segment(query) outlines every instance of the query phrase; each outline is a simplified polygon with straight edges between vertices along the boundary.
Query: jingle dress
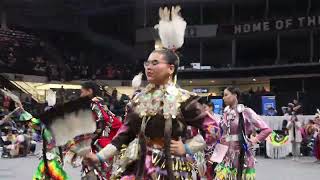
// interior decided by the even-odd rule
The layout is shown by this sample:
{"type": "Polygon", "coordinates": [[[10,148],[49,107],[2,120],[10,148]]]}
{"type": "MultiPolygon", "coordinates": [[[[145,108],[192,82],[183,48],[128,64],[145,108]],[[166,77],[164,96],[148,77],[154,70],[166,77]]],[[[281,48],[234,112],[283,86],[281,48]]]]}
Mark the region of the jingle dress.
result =
{"type": "Polygon", "coordinates": [[[264,141],[269,135],[273,131],[268,126],[261,118],[260,116],[255,113],[251,108],[245,108],[242,104],[243,107],[241,113],[234,109],[232,109],[228,106],[226,108],[220,125],[222,129],[221,144],[228,146],[228,150],[222,162],[218,164],[215,170],[216,175],[215,179],[218,180],[230,180],[228,179],[237,180],[237,169],[239,165],[238,161],[240,152],[239,133],[239,116],[242,115],[244,123],[244,129],[246,137],[248,147],[245,153],[244,164],[244,168],[242,172],[242,180],[255,180],[255,161],[252,147],[250,143],[248,138],[257,128],[261,130],[259,134],[256,137],[259,142],[264,141]]]}
{"type": "Polygon", "coordinates": [[[210,144],[216,139],[215,134],[217,124],[209,117],[200,104],[196,95],[176,87],[175,85],[171,84],[165,86],[157,87],[155,85],[149,84],[145,89],[132,100],[132,108],[128,113],[124,124],[121,128],[118,133],[112,141],[110,147],[109,145],[97,154],[105,159],[110,156],[108,150],[112,145],[120,152],[124,145],[129,145],[125,151],[130,155],[137,153],[134,148],[130,149],[130,144],[139,136],[139,158],[126,166],[115,179],[168,179],[194,179],[197,173],[191,161],[185,156],[180,156],[171,155],[168,159],[168,151],[170,144],[166,143],[173,139],[178,140],[180,137],[188,147],[190,154],[195,153],[204,149],[207,143],[210,144]],[[202,136],[197,136],[193,139],[186,139],[187,126],[192,126],[200,130],[202,136]],[[167,132],[168,124],[171,120],[172,130],[171,137],[167,132]],[[140,130],[145,130],[142,134],[140,130]],[[173,176],[168,175],[172,172],[173,176]]]}

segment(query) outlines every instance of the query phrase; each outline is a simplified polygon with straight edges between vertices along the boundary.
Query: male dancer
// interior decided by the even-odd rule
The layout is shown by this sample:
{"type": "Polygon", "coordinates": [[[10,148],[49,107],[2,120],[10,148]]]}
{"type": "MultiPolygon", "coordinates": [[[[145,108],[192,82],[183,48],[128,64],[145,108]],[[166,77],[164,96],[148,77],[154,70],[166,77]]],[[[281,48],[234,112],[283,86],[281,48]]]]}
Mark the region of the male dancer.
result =
{"type": "MultiPolygon", "coordinates": [[[[81,93],[80,97],[88,97],[92,99],[91,108],[94,114],[96,120],[97,128],[94,135],[92,142],[92,150],[94,153],[98,152],[108,144],[110,143],[112,139],[116,134],[118,130],[122,125],[121,121],[117,118],[115,116],[107,107],[104,103],[102,98],[98,96],[100,96],[101,91],[99,86],[95,82],[89,81],[82,84],[81,93]]],[[[99,179],[108,179],[110,174],[110,170],[106,170],[107,166],[111,168],[110,163],[106,164],[102,164],[98,171],[89,167],[85,166],[83,167],[84,179],[94,176],[98,176],[99,179]],[[103,173],[107,171],[107,175],[103,173]]]]}

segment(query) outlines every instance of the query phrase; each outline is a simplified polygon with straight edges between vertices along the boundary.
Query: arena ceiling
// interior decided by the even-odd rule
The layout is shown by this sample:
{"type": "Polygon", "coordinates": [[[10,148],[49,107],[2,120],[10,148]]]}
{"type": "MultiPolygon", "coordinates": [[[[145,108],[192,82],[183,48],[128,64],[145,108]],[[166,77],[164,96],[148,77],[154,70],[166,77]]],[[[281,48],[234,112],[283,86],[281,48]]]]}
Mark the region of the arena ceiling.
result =
{"type": "MultiPolygon", "coordinates": [[[[130,43],[125,42],[121,39],[122,33],[117,33],[120,35],[110,34],[108,32],[102,33],[94,31],[89,25],[89,18],[103,13],[107,18],[103,24],[114,24],[117,22],[117,18],[110,18],[115,16],[124,14],[130,16],[130,12],[127,10],[132,10],[135,5],[135,1],[131,0],[3,0],[0,4],[1,9],[6,13],[7,22],[9,29],[14,29],[47,30],[51,30],[61,32],[78,32],[86,39],[97,45],[114,49],[114,51],[123,54],[125,54],[133,59],[140,57],[140,53],[137,53],[130,43]]],[[[134,33],[134,29],[126,29],[134,33]]]]}
{"type": "Polygon", "coordinates": [[[27,12],[31,14],[39,14],[44,15],[52,13],[50,12],[55,12],[64,11],[65,13],[76,14],[82,14],[88,12],[98,12],[103,10],[108,11],[117,9],[120,7],[130,7],[135,4],[133,0],[3,0],[3,4],[5,8],[14,9],[19,9],[27,12]]]}

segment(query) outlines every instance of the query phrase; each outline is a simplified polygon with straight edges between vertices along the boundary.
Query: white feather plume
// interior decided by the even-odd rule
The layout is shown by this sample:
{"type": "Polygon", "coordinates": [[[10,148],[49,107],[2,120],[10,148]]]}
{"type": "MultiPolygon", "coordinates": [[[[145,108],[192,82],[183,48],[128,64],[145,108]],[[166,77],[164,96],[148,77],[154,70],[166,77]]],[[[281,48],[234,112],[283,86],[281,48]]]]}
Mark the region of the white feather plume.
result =
{"type": "Polygon", "coordinates": [[[139,89],[142,83],[142,79],[143,73],[140,72],[140,73],[133,78],[132,82],[132,86],[135,90],[139,89]]]}
{"type": "Polygon", "coordinates": [[[8,90],[1,89],[2,94],[9,97],[15,102],[17,103],[21,103],[21,102],[18,96],[17,96],[10,91],[8,90]]]}
{"type": "Polygon", "coordinates": [[[66,144],[69,140],[71,140],[75,137],[83,134],[87,134],[94,133],[96,129],[96,124],[94,118],[93,120],[92,112],[89,108],[88,110],[82,110],[75,112],[74,112],[67,114],[63,117],[56,119],[53,124],[49,127],[55,139],[56,143],[57,146],[61,146],[66,144]]]}
{"type": "Polygon", "coordinates": [[[317,114],[316,112],[315,117],[320,118],[320,110],[318,108],[317,110],[317,114]]]}
{"type": "Polygon", "coordinates": [[[159,9],[159,15],[160,19],[159,24],[156,25],[155,28],[158,29],[159,35],[163,46],[168,49],[176,49],[181,48],[184,42],[184,38],[186,26],[187,24],[181,16],[180,13],[181,7],[179,6],[173,7],[175,6],[173,6],[170,11],[167,7],[159,9]]]}
{"type": "Polygon", "coordinates": [[[47,91],[46,100],[48,104],[48,106],[54,106],[56,103],[56,92],[55,92],[50,89],[47,91]]]}

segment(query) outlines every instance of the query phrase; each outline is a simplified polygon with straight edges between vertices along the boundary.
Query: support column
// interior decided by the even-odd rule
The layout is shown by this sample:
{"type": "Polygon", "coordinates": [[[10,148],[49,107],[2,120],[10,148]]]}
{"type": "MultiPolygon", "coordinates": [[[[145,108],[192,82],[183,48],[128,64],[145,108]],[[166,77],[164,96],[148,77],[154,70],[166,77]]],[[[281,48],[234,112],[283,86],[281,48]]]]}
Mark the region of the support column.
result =
{"type": "Polygon", "coordinates": [[[233,39],[232,42],[232,67],[235,67],[236,65],[236,52],[237,54],[236,49],[236,39],[233,39]]]}
{"type": "Polygon", "coordinates": [[[140,28],[144,27],[144,29],[147,25],[147,0],[140,0],[135,2],[135,14],[134,12],[135,20],[135,26],[136,28],[140,28]]]}
{"type": "Polygon", "coordinates": [[[7,30],[8,29],[7,24],[7,15],[5,9],[3,8],[1,12],[1,29],[7,30]]]}
{"type": "MultiPolygon", "coordinates": [[[[236,65],[236,41],[235,37],[233,38],[231,44],[232,42],[232,58],[231,67],[235,67],[236,65]]],[[[234,24],[235,24],[235,4],[233,1],[232,6],[232,16],[231,23],[234,24]]]]}
{"type": "MultiPolygon", "coordinates": [[[[204,41],[200,40],[199,45],[199,54],[200,62],[200,66],[202,66],[203,62],[203,42],[204,41]]],[[[200,23],[202,26],[203,22],[203,5],[201,2],[200,7],[200,23]]]]}
{"type": "Polygon", "coordinates": [[[266,20],[269,16],[269,0],[265,0],[265,13],[264,16],[266,20]]]}
{"type": "Polygon", "coordinates": [[[309,16],[310,14],[311,9],[312,5],[312,1],[310,0],[308,0],[308,5],[306,15],[309,16]]]}
{"type": "Polygon", "coordinates": [[[202,66],[203,62],[203,42],[204,41],[200,40],[200,44],[199,53],[200,62],[200,66],[202,66]]]}
{"type": "Polygon", "coordinates": [[[280,40],[281,36],[280,38],[280,33],[277,33],[277,37],[276,41],[277,45],[277,55],[275,64],[279,64],[281,57],[281,44],[280,40]]]}
{"type": "Polygon", "coordinates": [[[232,16],[231,23],[234,24],[235,22],[235,4],[233,1],[232,6],[231,12],[232,10],[231,14],[232,12],[232,16]]]}
{"type": "Polygon", "coordinates": [[[309,61],[312,62],[313,62],[314,56],[314,35],[313,30],[310,30],[310,34],[309,38],[310,42],[310,57],[309,61]]]}
{"type": "Polygon", "coordinates": [[[201,2],[200,7],[200,24],[203,25],[203,5],[201,2]]]}
{"type": "Polygon", "coordinates": [[[144,23],[144,28],[148,27],[147,26],[147,0],[144,0],[144,4],[143,8],[144,18],[143,17],[144,23]]]}

